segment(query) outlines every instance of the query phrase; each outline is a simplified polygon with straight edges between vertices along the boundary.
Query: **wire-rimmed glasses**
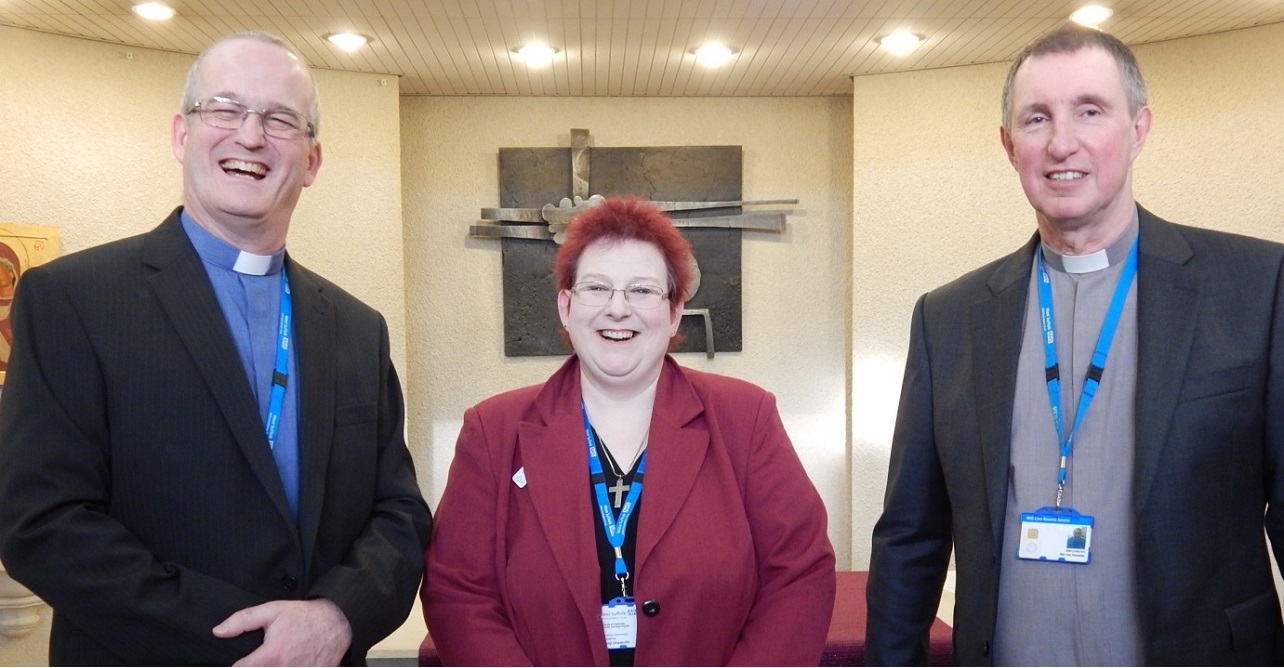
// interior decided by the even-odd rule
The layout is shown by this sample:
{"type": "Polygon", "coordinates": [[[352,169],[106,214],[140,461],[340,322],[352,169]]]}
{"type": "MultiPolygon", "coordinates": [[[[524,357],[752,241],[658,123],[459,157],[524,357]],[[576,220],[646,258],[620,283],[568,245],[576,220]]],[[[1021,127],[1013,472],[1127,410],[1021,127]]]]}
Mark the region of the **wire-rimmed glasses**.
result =
{"type": "Polygon", "coordinates": [[[575,285],[570,290],[582,305],[590,307],[604,307],[610,303],[616,292],[622,293],[627,303],[634,308],[643,309],[655,308],[668,298],[667,291],[658,286],[642,284],[628,286],[624,288],[617,288],[598,282],[586,281],[575,285]]]}
{"type": "Polygon", "coordinates": [[[187,110],[187,114],[196,113],[206,125],[216,128],[228,130],[239,130],[249,114],[258,114],[263,132],[268,136],[280,139],[293,140],[315,136],[311,122],[303,114],[287,109],[258,110],[250,108],[237,100],[217,96],[201,99],[187,110]]]}

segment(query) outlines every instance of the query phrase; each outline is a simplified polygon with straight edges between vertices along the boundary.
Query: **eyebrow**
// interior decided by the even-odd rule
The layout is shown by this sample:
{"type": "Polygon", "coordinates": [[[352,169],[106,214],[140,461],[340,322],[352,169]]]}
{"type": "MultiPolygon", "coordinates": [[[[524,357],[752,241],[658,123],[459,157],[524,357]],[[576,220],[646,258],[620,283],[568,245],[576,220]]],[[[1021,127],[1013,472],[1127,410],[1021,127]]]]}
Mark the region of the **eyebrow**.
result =
{"type": "MultiPolygon", "coordinates": [[[[626,286],[645,285],[661,285],[662,280],[652,277],[646,277],[636,276],[626,281],[626,286]]],[[[577,277],[577,282],[593,281],[608,284],[613,284],[606,275],[588,273],[577,277]]]]}
{"type": "MultiPolygon", "coordinates": [[[[1086,93],[1075,97],[1072,101],[1072,107],[1079,107],[1085,105],[1092,105],[1100,107],[1104,109],[1112,109],[1113,106],[1108,99],[1093,93],[1086,93]]],[[[1050,113],[1051,109],[1047,103],[1041,102],[1034,102],[1023,107],[1018,110],[1016,116],[1021,117],[1035,112],[1042,113],[1050,113]]]]}
{"type": "MultiPolygon", "coordinates": [[[[247,107],[252,107],[247,103],[238,95],[230,91],[222,91],[210,94],[205,97],[219,97],[233,100],[247,107]]],[[[306,116],[303,112],[297,110],[290,106],[274,102],[262,110],[264,111],[288,111],[306,116]]]]}
{"type": "Polygon", "coordinates": [[[1112,104],[1108,99],[1096,94],[1089,93],[1078,96],[1074,100],[1075,107],[1089,104],[1108,109],[1112,108],[1112,104]]]}

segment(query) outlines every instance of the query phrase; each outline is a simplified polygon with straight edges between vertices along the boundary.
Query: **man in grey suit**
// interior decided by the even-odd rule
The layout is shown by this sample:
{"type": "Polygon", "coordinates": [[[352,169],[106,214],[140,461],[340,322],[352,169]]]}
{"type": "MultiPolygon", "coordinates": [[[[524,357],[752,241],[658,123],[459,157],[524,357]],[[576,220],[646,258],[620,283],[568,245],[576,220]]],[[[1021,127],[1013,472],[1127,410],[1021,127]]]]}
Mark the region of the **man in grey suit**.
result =
{"type": "Polygon", "coordinates": [[[50,659],[52,665],[327,665],[363,663],[367,649],[404,622],[417,590],[431,521],[404,441],[402,396],[390,358],[388,329],[380,314],[290,258],[285,250],[287,230],[301,190],[313,182],[321,163],[317,90],[310,70],[292,47],[274,36],[247,32],[219,41],[196,59],[172,128],[172,146],[183,172],[184,204],[151,232],[73,254],[27,272],[19,283],[13,311],[14,345],[0,407],[0,555],[11,575],[53,606],[50,659]]]}
{"type": "Polygon", "coordinates": [[[1266,540],[1284,557],[1284,245],[1165,222],[1137,205],[1132,194],[1132,167],[1152,126],[1144,84],[1132,52],[1116,38],[1069,24],[1038,39],[1012,65],[1003,97],[1001,141],[1035,212],[1038,233],[1023,248],[923,296],[915,308],[883,512],[874,530],[868,590],[867,659],[871,665],[921,664],[953,549],[957,578],[953,647],[958,664],[1093,665],[1280,665],[1284,660],[1284,634],[1266,540]]]}

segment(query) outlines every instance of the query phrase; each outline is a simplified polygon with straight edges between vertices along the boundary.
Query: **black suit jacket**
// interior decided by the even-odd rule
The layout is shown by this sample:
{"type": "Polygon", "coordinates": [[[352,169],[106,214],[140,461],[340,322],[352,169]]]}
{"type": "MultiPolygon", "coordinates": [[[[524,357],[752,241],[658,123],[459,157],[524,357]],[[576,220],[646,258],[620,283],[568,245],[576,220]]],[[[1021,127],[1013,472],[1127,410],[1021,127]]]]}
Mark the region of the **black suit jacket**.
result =
{"type": "MultiPolygon", "coordinates": [[[[1284,633],[1263,528],[1278,556],[1284,556],[1284,245],[1172,224],[1139,208],[1138,341],[1133,508],[1136,519],[1135,563],[1145,660],[1153,665],[1280,664],[1284,661],[1284,633]]],[[[895,434],[883,515],[875,526],[868,591],[867,657],[871,665],[921,663],[953,547],[956,562],[955,659],[965,665],[990,663],[998,597],[999,569],[1008,546],[1002,544],[1016,375],[1036,236],[1024,248],[922,297],[916,306],[895,434]]]]}
{"type": "Polygon", "coordinates": [[[403,435],[403,403],[382,316],[347,293],[287,258],[294,305],[299,405],[300,500],[298,526],[292,519],[251,389],[206,272],[179,222],[177,210],[154,231],[67,256],[23,274],[13,308],[14,344],[0,406],[0,553],[11,575],[49,603],[54,611],[49,653],[53,664],[228,664],[251,652],[263,640],[260,632],[225,641],[212,636],[211,628],[239,609],[276,599],[329,598],[343,610],[354,632],[348,662],[363,662],[366,650],[405,620],[415,595],[431,519],[418,487],[403,435]]]}

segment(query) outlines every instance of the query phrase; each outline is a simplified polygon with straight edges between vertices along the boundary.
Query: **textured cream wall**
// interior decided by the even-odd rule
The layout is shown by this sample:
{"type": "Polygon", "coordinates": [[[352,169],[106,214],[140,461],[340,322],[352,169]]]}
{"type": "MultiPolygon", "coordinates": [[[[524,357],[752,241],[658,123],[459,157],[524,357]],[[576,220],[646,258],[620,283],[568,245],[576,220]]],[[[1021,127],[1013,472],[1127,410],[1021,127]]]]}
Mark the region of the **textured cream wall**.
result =
{"type": "MultiPolygon", "coordinates": [[[[177,107],[190,56],[122,47],[0,27],[0,122],[0,221],[59,226],[63,253],[150,230],[181,200],[181,171],[169,148],[169,123],[177,107]]],[[[402,251],[399,116],[397,85],[371,75],[317,72],[323,106],[323,164],[316,184],[305,192],[296,211],[289,247],[293,256],[384,312],[389,323],[394,356],[399,368],[405,369],[405,296],[402,251]]],[[[38,665],[46,662],[47,614],[44,624],[32,634],[15,640],[0,638],[0,665],[38,665]]]]}
{"type": "MultiPolygon", "coordinates": [[[[0,221],[59,226],[64,253],[150,230],[182,199],[181,167],[170,151],[170,128],[191,56],[123,47],[0,27],[0,91],[0,123],[6,137],[0,144],[0,221]]],[[[395,361],[404,369],[404,297],[401,224],[399,110],[396,80],[367,75],[321,71],[316,74],[321,91],[323,164],[316,183],[304,192],[294,216],[289,245],[292,257],[333,280],[383,312],[391,329],[395,361]]]]}
{"type": "MultiPolygon", "coordinates": [[[[856,78],[854,98],[854,249],[852,258],[853,292],[853,452],[852,457],[853,565],[868,565],[870,531],[881,509],[891,436],[913,305],[918,295],[1019,247],[1034,231],[1034,217],[998,140],[999,100],[1007,64],[856,78]]],[[[1136,47],[1149,90],[1155,120],[1145,149],[1135,164],[1134,192],[1144,207],[1169,220],[1284,241],[1284,111],[1284,24],[1136,47]]]]}
{"type": "Polygon", "coordinates": [[[745,233],[743,243],[744,351],[706,359],[702,353],[677,356],[683,365],[747,379],[775,392],[785,424],[808,471],[829,507],[831,536],[843,567],[848,565],[847,381],[851,166],[850,102],[840,98],[766,99],[405,98],[402,103],[403,184],[406,230],[411,412],[431,417],[414,425],[413,440],[431,446],[418,452],[417,465],[433,503],[440,497],[464,409],[501,390],[543,381],[564,358],[507,358],[503,356],[500,241],[465,238],[481,207],[498,206],[497,150],[502,147],[568,147],[570,128],[588,128],[596,146],[742,145],[744,153],[744,195],[756,199],[795,197],[802,200],[785,233],[745,233]]]}

